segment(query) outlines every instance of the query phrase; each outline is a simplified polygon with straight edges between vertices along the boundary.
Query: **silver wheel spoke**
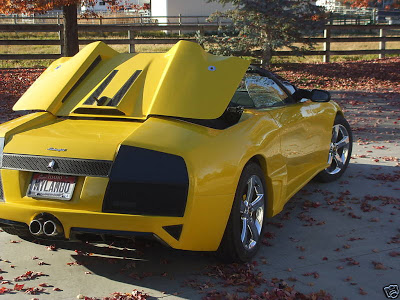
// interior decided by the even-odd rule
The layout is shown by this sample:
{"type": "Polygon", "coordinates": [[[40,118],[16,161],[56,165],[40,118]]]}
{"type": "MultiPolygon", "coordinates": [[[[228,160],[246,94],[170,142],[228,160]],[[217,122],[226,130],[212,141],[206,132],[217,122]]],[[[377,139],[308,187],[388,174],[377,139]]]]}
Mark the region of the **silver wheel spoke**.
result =
{"type": "Polygon", "coordinates": [[[262,222],[261,224],[256,218],[255,221],[255,225],[257,228],[258,233],[260,234],[262,229],[262,224],[261,226],[262,222]]]}
{"type": "Polygon", "coordinates": [[[337,164],[337,167],[341,169],[343,166],[343,161],[339,154],[337,153],[334,158],[337,164]]]}
{"type": "Polygon", "coordinates": [[[243,226],[242,224],[241,239],[242,243],[246,244],[247,242],[247,218],[242,218],[243,226]]]}
{"type": "Polygon", "coordinates": [[[265,194],[257,194],[257,195],[256,199],[252,202],[251,203],[250,205],[251,207],[254,211],[262,207],[263,207],[264,203],[263,201],[264,195],[265,194]]]}
{"type": "Polygon", "coordinates": [[[339,133],[339,127],[340,126],[336,125],[333,127],[332,142],[333,143],[335,143],[338,137],[339,133]]]}
{"type": "Polygon", "coordinates": [[[252,235],[252,239],[257,242],[259,238],[259,232],[254,220],[249,220],[248,224],[249,226],[250,231],[252,235]]]}
{"type": "Polygon", "coordinates": [[[251,176],[248,182],[248,188],[246,196],[246,200],[250,202],[250,200],[251,202],[254,194],[254,178],[252,177],[251,176]]]}
{"type": "Polygon", "coordinates": [[[339,149],[340,149],[348,145],[349,143],[349,137],[347,136],[345,136],[342,140],[336,143],[336,147],[339,149]]]}
{"type": "Polygon", "coordinates": [[[333,160],[333,156],[332,153],[329,153],[328,160],[328,164],[331,165],[333,160]]]}

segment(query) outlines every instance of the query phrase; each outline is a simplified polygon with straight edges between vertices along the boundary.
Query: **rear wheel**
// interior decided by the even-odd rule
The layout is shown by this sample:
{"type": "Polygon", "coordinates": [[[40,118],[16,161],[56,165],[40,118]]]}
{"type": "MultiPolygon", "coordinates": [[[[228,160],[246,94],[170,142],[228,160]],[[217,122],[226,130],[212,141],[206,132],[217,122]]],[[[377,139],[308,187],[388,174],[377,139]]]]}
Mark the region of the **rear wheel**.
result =
{"type": "Polygon", "coordinates": [[[328,158],[328,162],[329,166],[324,170],[319,173],[316,177],[316,180],[323,182],[330,182],[336,180],[342,176],[348,166],[352,151],[352,147],[353,139],[351,130],[350,126],[346,120],[342,115],[337,115],[335,119],[334,125],[332,131],[332,136],[328,158]]]}
{"type": "Polygon", "coordinates": [[[233,205],[227,226],[224,234],[223,239],[217,252],[219,258],[225,262],[247,262],[256,254],[259,249],[264,227],[265,216],[267,204],[266,199],[266,195],[265,178],[262,170],[258,164],[251,162],[245,166],[239,181],[233,205]]]}

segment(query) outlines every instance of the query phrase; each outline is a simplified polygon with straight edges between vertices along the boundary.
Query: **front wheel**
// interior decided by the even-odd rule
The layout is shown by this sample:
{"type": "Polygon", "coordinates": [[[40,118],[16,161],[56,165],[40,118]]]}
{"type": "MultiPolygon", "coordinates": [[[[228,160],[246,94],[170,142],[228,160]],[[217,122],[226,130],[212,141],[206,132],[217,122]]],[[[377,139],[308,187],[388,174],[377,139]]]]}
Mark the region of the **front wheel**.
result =
{"type": "Polygon", "coordinates": [[[328,162],[329,166],[318,174],[315,179],[321,182],[330,182],[336,180],[341,177],[347,168],[349,163],[352,151],[352,147],[353,139],[351,130],[350,126],[346,120],[342,115],[337,115],[334,123],[332,131],[332,135],[328,157],[328,162]]]}
{"type": "Polygon", "coordinates": [[[246,165],[243,171],[239,181],[228,223],[221,243],[217,253],[220,259],[226,262],[247,262],[256,254],[260,246],[264,227],[267,204],[266,199],[266,194],[265,177],[262,170],[258,164],[251,162],[246,165]]]}

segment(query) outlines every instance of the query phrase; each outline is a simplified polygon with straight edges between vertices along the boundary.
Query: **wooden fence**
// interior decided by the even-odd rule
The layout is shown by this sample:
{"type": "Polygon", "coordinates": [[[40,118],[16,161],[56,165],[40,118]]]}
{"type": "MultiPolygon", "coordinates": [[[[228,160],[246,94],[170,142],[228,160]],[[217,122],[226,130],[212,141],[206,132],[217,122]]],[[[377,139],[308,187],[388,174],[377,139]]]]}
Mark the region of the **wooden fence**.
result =
{"type": "MultiPolygon", "coordinates": [[[[400,49],[386,49],[387,42],[400,42],[400,34],[387,36],[387,31],[396,31],[400,30],[400,25],[329,25],[324,28],[324,37],[319,37],[311,38],[312,42],[323,43],[324,47],[323,51],[309,51],[302,54],[305,55],[316,55],[324,57],[324,62],[329,62],[332,55],[365,55],[372,54],[379,55],[380,58],[384,58],[388,54],[400,54],[400,49]],[[379,42],[379,49],[373,50],[331,50],[331,44],[338,43],[354,43],[379,42]],[[349,31],[355,31],[359,32],[366,31],[370,35],[371,30],[378,31],[380,36],[356,37],[333,37],[331,33],[340,31],[342,35],[349,31]]],[[[104,39],[103,41],[109,44],[116,44],[129,45],[129,53],[135,53],[135,45],[144,44],[173,44],[185,38],[137,38],[137,32],[154,31],[186,31],[193,32],[198,31],[205,32],[218,30],[218,25],[214,24],[190,25],[186,24],[170,25],[161,26],[156,24],[128,25],[87,25],[79,24],[79,32],[128,32],[128,38],[110,39],[104,39]]],[[[56,45],[60,46],[60,52],[57,54],[0,54],[0,60],[47,59],[55,59],[62,56],[63,42],[62,33],[63,35],[63,24],[45,24],[41,25],[29,24],[0,24],[0,32],[57,32],[60,39],[46,40],[28,39],[22,40],[6,39],[0,39],[0,45],[56,45]]],[[[296,56],[292,51],[275,51],[274,56],[296,56]]],[[[81,39],[79,44],[84,45],[99,40],[87,39],[81,39]]]]}
{"type": "MultiPolygon", "coordinates": [[[[170,25],[183,24],[199,25],[208,23],[209,16],[188,16],[180,14],[175,16],[151,16],[150,11],[140,12],[96,12],[97,16],[78,16],[77,24],[90,24],[101,25],[105,24],[109,25],[112,24],[116,25],[147,24],[170,25]]],[[[377,13],[373,10],[367,12],[363,10],[347,10],[342,13],[331,13],[328,19],[329,25],[368,25],[377,24],[377,13]]],[[[0,24],[63,24],[63,14],[58,12],[56,13],[48,13],[44,15],[20,15],[16,14],[12,15],[0,15],[0,24]]],[[[214,24],[222,22],[229,23],[228,19],[224,20],[214,20],[214,24]]],[[[385,20],[382,24],[386,24],[385,20]]]]}

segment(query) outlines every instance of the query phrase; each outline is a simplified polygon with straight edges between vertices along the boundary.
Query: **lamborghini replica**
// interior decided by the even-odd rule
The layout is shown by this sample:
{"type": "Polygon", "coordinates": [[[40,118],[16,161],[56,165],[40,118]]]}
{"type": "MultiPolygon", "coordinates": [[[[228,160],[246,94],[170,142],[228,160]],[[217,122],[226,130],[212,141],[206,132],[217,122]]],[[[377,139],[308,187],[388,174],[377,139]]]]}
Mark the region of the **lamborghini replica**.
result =
{"type": "Polygon", "coordinates": [[[92,43],[76,55],[56,60],[15,104],[14,110],[31,112],[0,126],[1,179],[0,200],[0,225],[6,233],[48,239],[77,240],[91,236],[126,236],[149,235],[176,249],[203,251],[216,251],[227,261],[247,261],[253,257],[260,245],[266,220],[282,211],[285,203],[308,182],[315,177],[327,183],[340,177],[348,165],[352,148],[351,130],[338,105],[330,100],[330,93],[320,90],[303,90],[276,78],[271,72],[249,65],[248,61],[240,58],[215,56],[207,53],[196,43],[181,41],[165,54],[120,54],[101,42],[92,43]]]}

